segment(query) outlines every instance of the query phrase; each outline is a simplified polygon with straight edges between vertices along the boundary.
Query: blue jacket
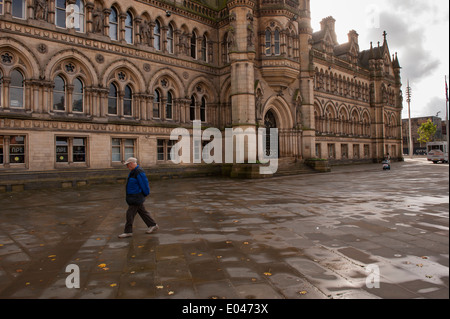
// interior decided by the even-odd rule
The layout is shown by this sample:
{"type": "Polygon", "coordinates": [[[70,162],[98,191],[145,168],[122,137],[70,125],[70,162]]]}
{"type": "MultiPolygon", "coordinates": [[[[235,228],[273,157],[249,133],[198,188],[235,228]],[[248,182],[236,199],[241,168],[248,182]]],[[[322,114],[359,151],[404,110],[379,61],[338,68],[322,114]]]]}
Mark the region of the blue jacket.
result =
{"type": "Polygon", "coordinates": [[[129,195],[140,194],[141,192],[144,196],[148,196],[150,193],[150,189],[148,180],[145,173],[143,169],[139,167],[139,164],[136,168],[129,173],[126,186],[126,194],[129,195]]]}

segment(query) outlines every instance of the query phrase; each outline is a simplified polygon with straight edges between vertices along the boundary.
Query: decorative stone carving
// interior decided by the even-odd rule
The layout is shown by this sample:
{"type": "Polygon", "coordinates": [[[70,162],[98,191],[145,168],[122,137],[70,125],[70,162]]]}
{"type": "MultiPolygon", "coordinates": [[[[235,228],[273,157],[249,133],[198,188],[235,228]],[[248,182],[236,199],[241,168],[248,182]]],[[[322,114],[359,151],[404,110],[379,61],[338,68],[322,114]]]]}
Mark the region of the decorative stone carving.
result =
{"type": "Polygon", "coordinates": [[[47,21],[48,17],[48,1],[46,0],[33,0],[34,15],[34,19],[38,20],[42,20],[47,21]]]}

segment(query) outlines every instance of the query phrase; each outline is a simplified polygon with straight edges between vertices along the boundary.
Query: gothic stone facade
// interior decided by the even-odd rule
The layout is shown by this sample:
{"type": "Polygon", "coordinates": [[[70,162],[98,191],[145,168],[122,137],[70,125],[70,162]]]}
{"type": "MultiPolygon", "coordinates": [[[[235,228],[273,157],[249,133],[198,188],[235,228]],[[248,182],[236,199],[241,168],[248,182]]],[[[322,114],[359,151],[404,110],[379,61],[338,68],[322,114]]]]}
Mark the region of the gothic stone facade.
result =
{"type": "Polygon", "coordinates": [[[169,137],[173,127],[192,128],[192,120],[200,120],[203,127],[225,128],[230,127],[277,127],[279,131],[279,157],[297,160],[323,158],[332,161],[378,161],[388,152],[395,158],[402,158],[401,117],[402,104],[400,69],[397,57],[390,54],[385,33],[383,42],[360,52],[357,32],[349,31],[347,43],[338,44],[334,30],[335,20],[331,17],[323,19],[320,31],[312,32],[309,0],[175,0],[171,1],[73,0],[0,0],[0,175],[12,181],[16,176],[41,172],[81,172],[119,168],[123,160],[132,155],[138,158],[144,167],[170,167],[169,152],[173,143],[169,137]]]}

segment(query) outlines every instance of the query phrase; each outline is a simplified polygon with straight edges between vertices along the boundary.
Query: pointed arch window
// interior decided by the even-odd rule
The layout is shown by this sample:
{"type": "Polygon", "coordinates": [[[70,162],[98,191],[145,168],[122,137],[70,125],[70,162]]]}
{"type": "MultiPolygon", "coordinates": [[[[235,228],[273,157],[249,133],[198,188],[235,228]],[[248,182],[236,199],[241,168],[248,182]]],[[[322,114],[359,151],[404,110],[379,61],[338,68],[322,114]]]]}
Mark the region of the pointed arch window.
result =
{"type": "Polygon", "coordinates": [[[195,115],[196,101],[194,96],[191,96],[190,113],[190,120],[193,121],[195,120],[195,115]]]}
{"type": "Polygon", "coordinates": [[[128,44],[132,44],[133,42],[133,18],[132,14],[128,11],[126,14],[125,25],[125,39],[128,44]]]}
{"type": "MultiPolygon", "coordinates": [[[[26,9],[26,0],[13,0],[12,3],[12,16],[16,18],[25,19],[26,9]]],[[[1,7],[0,10],[1,12],[1,7]]]]}
{"type": "Polygon", "coordinates": [[[168,92],[167,96],[166,105],[166,119],[172,119],[173,101],[173,97],[171,92],[168,92]]]}
{"type": "Polygon", "coordinates": [[[193,32],[191,38],[191,56],[192,58],[196,59],[197,57],[196,48],[197,50],[197,37],[195,32],[193,32]]]}
{"type": "Polygon", "coordinates": [[[159,90],[155,90],[154,92],[153,109],[153,117],[156,118],[160,118],[160,109],[161,95],[159,90]]]}
{"type": "MultiPolygon", "coordinates": [[[[2,107],[2,97],[3,95],[2,96],[3,87],[2,82],[3,84],[3,74],[1,70],[0,71],[0,107],[2,107]]],[[[0,0],[0,4],[1,4],[1,0],[0,0]]],[[[1,10],[0,12],[1,15],[1,10]]],[[[0,144],[1,146],[1,142],[0,144]]],[[[1,9],[1,6],[0,8],[1,9]]]]}
{"type": "Polygon", "coordinates": [[[280,33],[278,29],[276,29],[274,33],[274,54],[276,55],[280,55],[280,33]]]}
{"type": "Polygon", "coordinates": [[[64,79],[60,76],[56,76],[54,80],[53,97],[53,110],[60,111],[65,111],[66,107],[66,84],[64,79]]]}
{"type": "Polygon", "coordinates": [[[11,72],[10,93],[10,107],[21,108],[25,107],[24,106],[24,78],[23,74],[18,70],[16,69],[11,72]]]}
{"type": "Polygon", "coordinates": [[[118,100],[118,90],[115,84],[113,83],[111,83],[109,88],[108,99],[108,114],[116,115],[118,114],[117,110],[118,100]]]}
{"type": "Polygon", "coordinates": [[[266,30],[265,35],[265,54],[266,56],[270,56],[271,54],[271,34],[270,30],[266,30]]]}
{"type": "Polygon", "coordinates": [[[123,102],[123,111],[125,116],[132,116],[132,94],[132,90],[130,86],[128,84],[125,88],[123,102]]]}
{"type": "Polygon", "coordinates": [[[153,32],[154,40],[154,48],[157,50],[161,50],[161,25],[159,21],[157,20],[156,19],[153,32]]]}
{"type": "Polygon", "coordinates": [[[83,83],[80,78],[76,78],[74,81],[74,88],[72,96],[72,111],[75,112],[83,112],[84,106],[84,87],[83,83]]]}
{"type": "Polygon", "coordinates": [[[207,61],[207,39],[206,35],[203,35],[202,39],[201,48],[201,57],[202,61],[208,62],[207,61]]]}
{"type": "Polygon", "coordinates": [[[206,120],[206,98],[204,97],[203,96],[201,100],[200,111],[200,120],[203,122],[207,121],[206,120]]]}
{"type": "Polygon", "coordinates": [[[111,39],[117,41],[118,39],[118,15],[117,10],[113,7],[112,6],[109,18],[109,35],[111,39]]]}
{"type": "Polygon", "coordinates": [[[170,24],[169,24],[167,32],[167,51],[172,54],[174,53],[174,49],[173,42],[174,41],[173,36],[173,26],[170,24]]]}

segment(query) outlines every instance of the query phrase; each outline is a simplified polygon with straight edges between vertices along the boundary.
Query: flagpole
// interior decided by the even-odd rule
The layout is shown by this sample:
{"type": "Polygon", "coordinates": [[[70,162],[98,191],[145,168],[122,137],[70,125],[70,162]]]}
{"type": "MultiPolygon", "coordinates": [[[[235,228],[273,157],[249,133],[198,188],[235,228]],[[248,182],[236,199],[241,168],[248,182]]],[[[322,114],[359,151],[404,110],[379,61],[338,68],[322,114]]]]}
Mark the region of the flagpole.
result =
{"type": "Polygon", "coordinates": [[[409,141],[408,145],[409,155],[412,160],[413,157],[413,142],[412,137],[411,118],[410,104],[411,100],[411,88],[409,84],[409,80],[408,78],[406,92],[407,97],[408,109],[409,127],[409,141]]]}

